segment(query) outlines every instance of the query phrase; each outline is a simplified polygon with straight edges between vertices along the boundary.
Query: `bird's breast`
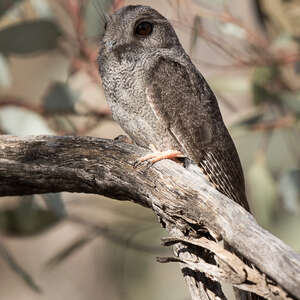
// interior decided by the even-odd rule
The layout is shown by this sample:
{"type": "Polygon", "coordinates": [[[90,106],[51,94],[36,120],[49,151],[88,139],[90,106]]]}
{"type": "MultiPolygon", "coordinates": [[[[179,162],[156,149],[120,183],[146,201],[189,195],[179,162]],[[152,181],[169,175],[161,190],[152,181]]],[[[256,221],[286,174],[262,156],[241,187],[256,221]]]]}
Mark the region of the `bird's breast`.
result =
{"type": "Polygon", "coordinates": [[[166,125],[161,122],[147,98],[146,92],[147,88],[144,76],[145,73],[143,69],[138,67],[134,68],[131,66],[123,66],[114,71],[106,72],[105,76],[102,79],[108,104],[109,104],[114,120],[118,122],[125,132],[139,145],[145,147],[149,147],[150,144],[154,145],[157,149],[162,151],[168,149],[179,150],[179,146],[174,139],[166,125]]]}

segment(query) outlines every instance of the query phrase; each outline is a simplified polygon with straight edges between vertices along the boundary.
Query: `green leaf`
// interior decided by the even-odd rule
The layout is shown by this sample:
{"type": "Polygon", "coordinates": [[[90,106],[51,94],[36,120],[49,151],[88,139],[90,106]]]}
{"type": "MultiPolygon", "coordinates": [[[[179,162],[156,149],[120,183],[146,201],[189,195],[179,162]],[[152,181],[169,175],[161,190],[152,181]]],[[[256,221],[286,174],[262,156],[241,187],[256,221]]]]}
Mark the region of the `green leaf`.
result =
{"type": "Polygon", "coordinates": [[[282,197],[284,208],[290,213],[295,214],[300,212],[300,169],[290,169],[280,175],[279,186],[279,190],[282,197]]]}
{"type": "Polygon", "coordinates": [[[109,12],[114,1],[115,0],[90,0],[87,5],[86,8],[85,13],[86,31],[87,36],[91,38],[96,37],[97,37],[97,39],[102,36],[104,32],[104,28],[105,20],[104,14],[109,12]]]}
{"type": "Polygon", "coordinates": [[[22,267],[11,254],[4,244],[0,242],[0,255],[3,259],[16,274],[33,290],[38,293],[41,293],[42,291],[38,285],[35,282],[30,274],[25,270],[22,267]]]}
{"type": "Polygon", "coordinates": [[[277,68],[273,66],[264,66],[262,67],[257,67],[254,72],[253,75],[253,83],[261,86],[266,84],[270,82],[277,74],[277,68]]]}
{"type": "Polygon", "coordinates": [[[41,117],[38,113],[19,107],[11,106],[1,107],[0,114],[0,118],[1,126],[6,133],[21,136],[43,134],[56,134],[49,128],[45,118],[41,117]]]}
{"type": "Polygon", "coordinates": [[[253,75],[252,80],[252,84],[253,96],[254,104],[258,105],[262,103],[278,101],[278,96],[276,92],[273,92],[272,86],[277,83],[276,82],[277,77],[278,79],[279,73],[278,68],[275,64],[271,66],[257,67],[254,72],[253,75]]]}
{"type": "Polygon", "coordinates": [[[221,31],[225,34],[234,36],[235,37],[241,39],[246,39],[247,37],[247,33],[244,28],[243,28],[240,26],[239,25],[227,22],[228,23],[224,23],[220,24],[221,31]]]}
{"type": "Polygon", "coordinates": [[[75,112],[75,108],[74,106],[79,97],[78,96],[77,94],[70,90],[68,85],[64,83],[59,82],[55,82],[50,88],[47,94],[43,99],[45,113],[46,112],[50,114],[59,113],[73,113],[75,112]]]}
{"type": "Polygon", "coordinates": [[[294,43],[294,39],[292,35],[293,34],[291,34],[287,32],[282,32],[273,40],[271,45],[272,49],[277,50],[283,49],[287,49],[289,47],[294,43]]]}
{"type": "Polygon", "coordinates": [[[298,61],[294,63],[294,70],[296,74],[300,74],[300,61],[298,61]]]}
{"type": "Polygon", "coordinates": [[[0,3],[0,17],[5,14],[6,11],[12,7],[12,6],[21,1],[22,0],[1,0],[0,3]]]}
{"type": "Polygon", "coordinates": [[[61,193],[47,193],[49,194],[45,194],[41,195],[44,199],[47,206],[49,210],[55,213],[58,217],[62,217],[66,216],[66,212],[63,200],[62,201],[61,193]]]}
{"type": "Polygon", "coordinates": [[[190,51],[191,55],[194,49],[195,49],[198,38],[200,33],[202,29],[202,21],[200,16],[196,15],[194,18],[193,23],[191,37],[190,47],[190,51]]]}
{"type": "Polygon", "coordinates": [[[51,7],[51,1],[37,0],[31,0],[31,5],[34,11],[39,18],[52,19],[54,19],[53,10],[51,7]]]}
{"type": "Polygon", "coordinates": [[[251,83],[249,79],[244,76],[226,75],[228,76],[220,76],[210,77],[209,82],[212,87],[223,92],[246,93],[250,93],[251,91],[251,83]]]}
{"type": "Polygon", "coordinates": [[[0,31],[0,51],[5,55],[18,54],[16,55],[32,54],[38,52],[48,51],[57,48],[58,42],[58,38],[62,36],[62,33],[60,29],[57,24],[49,20],[37,20],[33,21],[27,21],[17,24],[6,27],[0,31]]]}
{"type": "Polygon", "coordinates": [[[254,213],[258,220],[261,225],[269,228],[272,222],[272,218],[274,211],[275,204],[277,199],[277,195],[276,184],[274,179],[266,164],[265,157],[263,153],[259,153],[256,160],[250,168],[247,174],[247,182],[250,189],[250,193],[252,201],[252,206],[254,210],[254,213]]]}
{"type": "Polygon", "coordinates": [[[284,106],[290,110],[294,113],[298,115],[300,115],[300,93],[293,93],[285,91],[278,94],[278,96],[284,106]]]}
{"type": "Polygon", "coordinates": [[[58,222],[62,219],[53,212],[48,210],[42,209],[34,205],[33,200],[27,197],[23,197],[25,198],[18,207],[10,209],[4,209],[0,211],[0,231],[5,234],[9,236],[22,237],[26,237],[35,235],[40,234],[46,230],[48,230],[59,223],[58,222]]]}
{"type": "Polygon", "coordinates": [[[0,89],[1,87],[5,88],[9,88],[11,86],[12,82],[12,78],[10,70],[8,61],[6,57],[0,53],[0,89]]]}
{"type": "Polygon", "coordinates": [[[263,103],[272,101],[277,99],[277,95],[271,93],[262,85],[260,85],[254,84],[252,89],[253,91],[253,101],[255,105],[259,105],[263,103]]]}

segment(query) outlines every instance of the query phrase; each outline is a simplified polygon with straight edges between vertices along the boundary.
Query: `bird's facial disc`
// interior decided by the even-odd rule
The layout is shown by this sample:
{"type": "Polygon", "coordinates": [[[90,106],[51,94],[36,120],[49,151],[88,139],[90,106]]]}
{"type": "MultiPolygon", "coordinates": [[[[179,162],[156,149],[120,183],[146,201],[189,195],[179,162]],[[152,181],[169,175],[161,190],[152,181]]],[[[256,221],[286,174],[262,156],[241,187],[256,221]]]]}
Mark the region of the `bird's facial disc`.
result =
{"type": "Polygon", "coordinates": [[[151,48],[155,49],[162,48],[169,48],[178,45],[178,39],[172,27],[168,21],[155,10],[149,7],[141,6],[126,6],[111,15],[106,24],[104,36],[102,40],[103,44],[102,46],[109,52],[113,52],[119,49],[136,52],[140,49],[147,48],[147,49],[151,48]]]}

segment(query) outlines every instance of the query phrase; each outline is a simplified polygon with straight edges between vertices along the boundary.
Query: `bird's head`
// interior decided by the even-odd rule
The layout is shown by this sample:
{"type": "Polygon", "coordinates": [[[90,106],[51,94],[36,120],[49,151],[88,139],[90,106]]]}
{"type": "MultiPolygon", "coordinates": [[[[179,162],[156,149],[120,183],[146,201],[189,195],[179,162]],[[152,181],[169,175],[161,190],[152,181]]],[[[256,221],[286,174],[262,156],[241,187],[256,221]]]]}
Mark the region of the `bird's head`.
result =
{"type": "Polygon", "coordinates": [[[138,5],[136,6],[125,6],[110,16],[106,21],[104,34],[100,48],[100,54],[113,55],[119,58],[123,56],[133,56],[142,53],[154,51],[156,49],[170,49],[181,45],[173,28],[166,18],[150,7],[138,5]]]}

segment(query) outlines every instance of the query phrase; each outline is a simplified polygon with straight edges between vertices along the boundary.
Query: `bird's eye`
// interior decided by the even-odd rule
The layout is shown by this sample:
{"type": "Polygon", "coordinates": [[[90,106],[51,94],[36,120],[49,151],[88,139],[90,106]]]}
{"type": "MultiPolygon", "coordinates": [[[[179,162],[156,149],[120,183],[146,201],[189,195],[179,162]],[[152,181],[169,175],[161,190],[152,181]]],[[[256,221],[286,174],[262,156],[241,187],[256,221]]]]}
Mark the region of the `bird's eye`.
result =
{"type": "Polygon", "coordinates": [[[138,36],[148,36],[152,33],[153,29],[153,24],[149,22],[144,21],[144,22],[139,23],[135,28],[135,34],[138,36]]]}
{"type": "Polygon", "coordinates": [[[107,21],[105,21],[104,25],[104,29],[106,32],[107,26],[107,21]]]}

